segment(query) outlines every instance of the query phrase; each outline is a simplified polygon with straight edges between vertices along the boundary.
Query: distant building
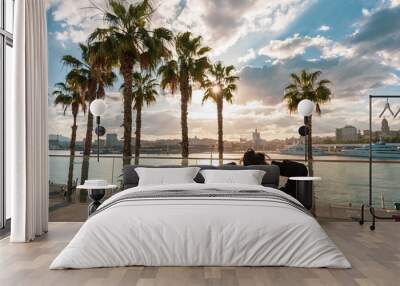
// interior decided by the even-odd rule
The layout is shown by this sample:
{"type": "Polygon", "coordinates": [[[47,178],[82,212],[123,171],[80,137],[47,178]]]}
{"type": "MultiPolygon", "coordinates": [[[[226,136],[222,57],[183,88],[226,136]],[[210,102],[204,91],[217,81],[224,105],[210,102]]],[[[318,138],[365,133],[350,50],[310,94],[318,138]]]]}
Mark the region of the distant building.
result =
{"type": "Polygon", "coordinates": [[[63,149],[68,147],[69,145],[70,139],[67,137],[57,134],[49,134],[48,140],[49,144],[49,149],[52,150],[63,149]]]}
{"type": "Polygon", "coordinates": [[[119,142],[118,137],[116,133],[108,133],[110,134],[106,134],[106,146],[109,147],[114,147],[119,145],[119,142]]]}
{"type": "Polygon", "coordinates": [[[353,126],[348,125],[342,128],[337,128],[336,131],[336,141],[341,142],[346,142],[357,141],[358,139],[358,133],[357,128],[353,126]]]}
{"type": "Polygon", "coordinates": [[[98,145],[98,143],[100,143],[99,146],[102,148],[106,146],[106,140],[102,139],[98,140],[95,140],[93,143],[93,150],[97,150],[96,149],[98,145]]]}
{"type": "Polygon", "coordinates": [[[381,125],[381,129],[382,135],[389,135],[390,133],[390,128],[388,122],[386,118],[385,117],[382,121],[381,125]]]}
{"type": "Polygon", "coordinates": [[[58,135],[50,134],[49,137],[49,146],[58,146],[58,135]]]}
{"type": "Polygon", "coordinates": [[[261,135],[259,131],[258,133],[257,127],[254,132],[252,134],[253,148],[257,150],[258,149],[264,149],[266,144],[266,141],[262,139],[261,140],[261,135]]]}
{"type": "Polygon", "coordinates": [[[384,118],[381,123],[381,128],[380,132],[378,131],[377,137],[382,137],[386,140],[393,140],[391,139],[396,138],[400,137],[400,130],[391,130],[387,119],[385,118],[384,118]]]}

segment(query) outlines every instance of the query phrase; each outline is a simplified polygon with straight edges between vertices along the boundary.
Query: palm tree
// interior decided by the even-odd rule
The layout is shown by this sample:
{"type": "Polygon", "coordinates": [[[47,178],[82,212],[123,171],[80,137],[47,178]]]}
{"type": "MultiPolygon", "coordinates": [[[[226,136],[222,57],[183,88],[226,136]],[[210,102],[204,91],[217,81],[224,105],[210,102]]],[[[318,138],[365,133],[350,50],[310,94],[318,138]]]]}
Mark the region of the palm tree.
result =
{"type": "Polygon", "coordinates": [[[222,164],[224,148],[223,141],[223,106],[224,98],[228,103],[232,103],[233,94],[237,88],[236,81],[240,78],[232,74],[235,69],[232,65],[224,67],[220,61],[210,67],[209,72],[212,78],[213,79],[207,79],[204,84],[205,92],[202,102],[204,102],[210,99],[216,103],[217,107],[218,129],[218,148],[220,164],[221,162],[222,164]]]}
{"type": "Polygon", "coordinates": [[[52,92],[56,99],[54,101],[55,105],[61,105],[64,111],[64,116],[66,113],[66,111],[70,106],[73,118],[73,123],[71,127],[70,152],[70,156],[68,176],[67,189],[68,200],[72,192],[73,172],[74,164],[75,150],[77,127],[77,117],[80,107],[85,113],[86,109],[86,105],[84,100],[76,90],[75,88],[68,83],[64,83],[60,82],[55,85],[56,89],[52,92]]]}
{"type": "MultiPolygon", "coordinates": [[[[331,100],[332,91],[326,86],[332,82],[326,79],[318,80],[322,73],[321,71],[307,72],[306,70],[302,70],[299,75],[292,73],[290,76],[291,83],[285,88],[283,99],[286,101],[289,112],[293,112],[297,110],[298,105],[301,100],[306,99],[313,101],[316,105],[316,111],[319,116],[321,113],[321,105],[331,100]]],[[[308,149],[309,169],[310,175],[313,175],[312,164],[311,162],[313,158],[312,149],[312,116],[307,117],[307,123],[310,129],[310,132],[308,138],[308,149]]]]}
{"type": "Polygon", "coordinates": [[[150,74],[144,74],[136,71],[133,75],[132,96],[134,104],[133,103],[133,108],[136,112],[136,119],[135,142],[135,164],[139,163],[140,150],[141,146],[141,137],[142,115],[142,109],[145,103],[148,106],[156,101],[156,97],[159,95],[157,90],[158,84],[154,78],[152,78],[150,74]]]}
{"type": "MultiPolygon", "coordinates": [[[[63,55],[62,62],[73,69],[67,74],[67,80],[74,82],[80,87],[81,96],[86,101],[89,106],[96,97],[101,98],[105,96],[104,87],[112,86],[113,82],[116,80],[116,76],[112,70],[112,62],[109,58],[106,52],[102,49],[101,42],[90,45],[80,44],[81,54],[82,61],[70,55],[63,55]]],[[[92,146],[93,126],[93,114],[88,111],[87,118],[86,132],[81,173],[81,185],[88,178],[89,166],[89,160],[92,146]]]]}
{"type": "Polygon", "coordinates": [[[170,60],[160,67],[158,72],[161,77],[161,89],[167,89],[168,87],[173,94],[176,92],[179,86],[181,98],[181,118],[182,140],[182,157],[184,161],[187,161],[189,153],[188,125],[187,121],[188,111],[188,103],[190,102],[192,95],[192,88],[193,84],[204,84],[206,72],[210,64],[206,55],[211,49],[208,47],[203,47],[201,44],[202,37],[193,37],[190,32],[186,32],[180,33],[175,37],[175,48],[177,56],[177,60],[170,60]]]}
{"type": "Polygon", "coordinates": [[[123,78],[124,85],[123,94],[123,106],[124,118],[123,122],[124,130],[124,142],[123,149],[124,165],[130,164],[132,153],[131,147],[132,125],[132,106],[133,100],[132,95],[133,69],[136,63],[142,65],[143,67],[155,65],[156,61],[144,52],[157,49],[157,53],[150,53],[153,55],[166,56],[161,51],[165,52],[165,46],[172,38],[172,32],[164,28],[157,28],[151,31],[148,27],[151,15],[154,11],[149,0],[144,0],[133,4],[116,0],[109,0],[108,4],[109,8],[105,10],[99,9],[107,26],[106,28],[97,28],[89,37],[89,42],[102,41],[110,54],[114,56],[118,64],[120,72],[123,78]]]}

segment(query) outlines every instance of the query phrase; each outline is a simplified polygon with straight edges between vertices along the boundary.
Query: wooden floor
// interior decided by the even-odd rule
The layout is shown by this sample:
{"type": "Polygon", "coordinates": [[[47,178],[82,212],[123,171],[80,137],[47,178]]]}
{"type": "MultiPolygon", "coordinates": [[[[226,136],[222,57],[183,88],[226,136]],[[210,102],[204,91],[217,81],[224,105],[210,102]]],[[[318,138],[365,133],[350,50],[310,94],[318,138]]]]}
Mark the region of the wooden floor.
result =
{"type": "Polygon", "coordinates": [[[7,237],[0,241],[0,286],[35,285],[66,285],[70,286],[81,285],[138,285],[142,286],[163,285],[171,286],[188,285],[225,285],[229,286],[240,285],[252,286],[271,285],[378,285],[386,286],[400,285],[400,223],[386,222],[378,223],[376,232],[371,232],[367,225],[361,226],[353,222],[325,222],[321,224],[354,266],[350,270],[333,269],[310,269],[279,267],[134,267],[80,270],[48,270],[49,264],[73,236],[80,227],[82,223],[50,223],[50,230],[48,234],[32,243],[26,244],[10,244],[7,237]]]}

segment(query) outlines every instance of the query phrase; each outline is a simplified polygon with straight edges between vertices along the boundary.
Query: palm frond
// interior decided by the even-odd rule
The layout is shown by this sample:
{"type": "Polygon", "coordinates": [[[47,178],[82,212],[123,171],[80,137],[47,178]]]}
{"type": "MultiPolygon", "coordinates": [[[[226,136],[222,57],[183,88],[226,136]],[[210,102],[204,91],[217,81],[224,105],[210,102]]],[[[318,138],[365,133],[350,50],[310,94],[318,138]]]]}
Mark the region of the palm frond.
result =
{"type": "Polygon", "coordinates": [[[69,66],[73,68],[79,68],[83,66],[83,63],[79,60],[71,55],[64,55],[62,58],[62,63],[65,65],[69,66]]]}
{"type": "Polygon", "coordinates": [[[331,100],[332,91],[325,85],[332,83],[326,79],[321,80],[317,83],[317,79],[321,76],[322,72],[320,71],[316,71],[309,73],[305,70],[301,70],[299,75],[293,73],[290,75],[290,79],[291,83],[284,88],[284,92],[283,99],[287,103],[288,109],[291,113],[297,110],[297,107],[300,101],[304,99],[308,99],[312,101],[316,104],[316,112],[321,115],[321,104],[325,103],[331,100]]]}
{"type": "Polygon", "coordinates": [[[316,83],[317,79],[321,76],[322,72],[318,70],[319,71],[315,71],[310,74],[310,84],[313,85],[316,83]]]}
{"type": "Polygon", "coordinates": [[[158,73],[161,77],[160,87],[164,90],[168,88],[169,88],[172,94],[174,94],[177,90],[179,82],[178,68],[178,64],[175,60],[171,60],[166,63],[159,68],[158,73]]]}

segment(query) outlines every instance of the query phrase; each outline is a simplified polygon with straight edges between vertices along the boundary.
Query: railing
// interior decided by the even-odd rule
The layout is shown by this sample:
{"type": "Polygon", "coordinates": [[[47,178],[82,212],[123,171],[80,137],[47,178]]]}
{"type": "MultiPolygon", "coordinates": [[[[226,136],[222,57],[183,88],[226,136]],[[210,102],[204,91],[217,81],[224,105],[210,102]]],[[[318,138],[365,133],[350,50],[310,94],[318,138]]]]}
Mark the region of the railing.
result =
{"type": "MultiPolygon", "coordinates": [[[[359,215],[358,209],[360,205],[368,201],[368,161],[358,159],[354,160],[346,159],[318,159],[313,160],[314,168],[314,175],[322,177],[322,181],[314,183],[317,216],[338,219],[348,219],[359,215]]],[[[66,193],[66,188],[70,155],[49,155],[50,201],[50,220],[55,221],[80,221],[86,218],[86,207],[88,203],[86,193],[73,192],[70,196],[66,193]]],[[[393,212],[395,202],[400,202],[400,160],[376,160],[373,164],[373,197],[374,205],[380,208],[382,212],[393,212]]],[[[122,157],[117,155],[101,155],[99,163],[96,156],[89,157],[89,178],[102,178],[113,184],[120,185],[123,162],[122,157]]],[[[181,157],[174,155],[162,155],[158,156],[148,155],[143,155],[138,162],[143,165],[179,165],[183,162],[181,157]]],[[[189,158],[187,164],[192,165],[216,165],[220,164],[216,154],[201,154],[189,158]]],[[[76,154],[74,162],[74,185],[80,183],[80,179],[83,156],[76,154]]],[[[298,161],[305,161],[298,156],[281,156],[277,154],[272,157],[277,160],[288,159],[298,161]]],[[[224,159],[223,163],[235,162],[239,163],[241,155],[235,154],[224,159]]]]}

